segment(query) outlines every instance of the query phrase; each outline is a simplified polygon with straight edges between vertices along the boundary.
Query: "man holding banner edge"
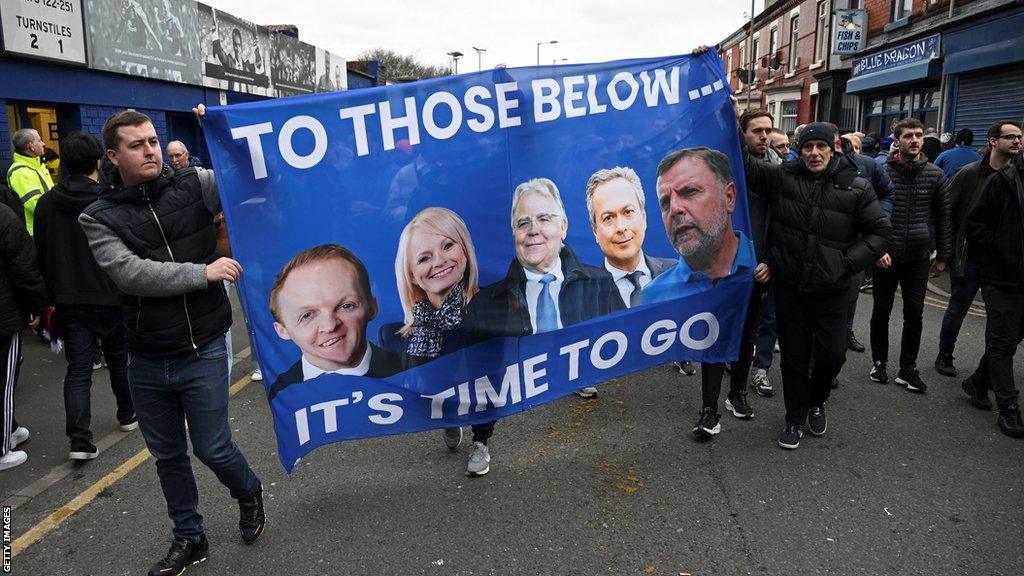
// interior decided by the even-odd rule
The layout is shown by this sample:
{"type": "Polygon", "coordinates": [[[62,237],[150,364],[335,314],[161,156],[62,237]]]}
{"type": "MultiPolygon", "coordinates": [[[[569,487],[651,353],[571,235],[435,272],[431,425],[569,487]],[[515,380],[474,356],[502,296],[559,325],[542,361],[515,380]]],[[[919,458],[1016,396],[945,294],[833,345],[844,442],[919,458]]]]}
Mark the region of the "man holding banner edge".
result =
{"type": "Polygon", "coordinates": [[[776,279],[775,292],[787,423],[777,442],[784,449],[798,448],[806,423],[813,435],[824,435],[828,427],[823,403],[828,399],[831,384],[845,363],[848,292],[851,277],[879,258],[888,249],[892,226],[877,200],[869,182],[859,177],[854,161],[835,151],[835,136],[828,124],[810,123],[801,131],[798,146],[801,157],[778,166],[755,161],[746,153],[744,157],[747,181],[750,188],[758,190],[772,209],[770,265],[776,279]]]}

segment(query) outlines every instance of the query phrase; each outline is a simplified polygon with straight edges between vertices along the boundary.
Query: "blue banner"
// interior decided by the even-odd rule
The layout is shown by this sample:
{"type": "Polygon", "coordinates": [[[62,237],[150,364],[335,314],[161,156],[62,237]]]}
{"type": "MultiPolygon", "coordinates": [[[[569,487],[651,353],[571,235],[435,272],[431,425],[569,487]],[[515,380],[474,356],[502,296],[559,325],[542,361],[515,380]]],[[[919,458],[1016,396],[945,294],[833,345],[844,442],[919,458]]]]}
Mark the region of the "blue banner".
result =
{"type": "Polygon", "coordinates": [[[756,260],[751,242],[743,170],[729,89],[719,57],[712,51],[702,55],[619,61],[599,64],[502,69],[349,92],[304,96],[208,109],[205,126],[235,257],[245,268],[239,287],[272,410],[282,464],[288,469],[317,446],[337,441],[488,422],[557,399],[583,387],[674,360],[723,361],[735,359],[756,260]]]}

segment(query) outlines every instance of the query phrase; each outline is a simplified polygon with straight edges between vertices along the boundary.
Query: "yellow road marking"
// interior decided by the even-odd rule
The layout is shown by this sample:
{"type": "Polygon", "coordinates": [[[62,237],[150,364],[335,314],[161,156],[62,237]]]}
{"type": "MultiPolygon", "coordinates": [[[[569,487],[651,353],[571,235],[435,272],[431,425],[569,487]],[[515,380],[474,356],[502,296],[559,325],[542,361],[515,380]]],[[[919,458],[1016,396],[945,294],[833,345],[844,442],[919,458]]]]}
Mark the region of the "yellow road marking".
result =
{"type": "Polygon", "coordinates": [[[110,473],[78,495],[68,503],[51,514],[13,542],[12,547],[12,558],[16,556],[58,526],[65,520],[90,502],[101,492],[112,485],[149,458],[150,454],[147,449],[143,449],[110,473]]]}
{"type": "MultiPolygon", "coordinates": [[[[86,489],[66,504],[42,520],[14,541],[12,545],[12,558],[17,556],[30,546],[55,529],[68,518],[88,504],[101,492],[111,486],[151,457],[148,449],[143,449],[123,463],[114,470],[86,489]]],[[[251,382],[250,376],[245,376],[234,383],[229,389],[229,395],[233,396],[251,382]]]]}

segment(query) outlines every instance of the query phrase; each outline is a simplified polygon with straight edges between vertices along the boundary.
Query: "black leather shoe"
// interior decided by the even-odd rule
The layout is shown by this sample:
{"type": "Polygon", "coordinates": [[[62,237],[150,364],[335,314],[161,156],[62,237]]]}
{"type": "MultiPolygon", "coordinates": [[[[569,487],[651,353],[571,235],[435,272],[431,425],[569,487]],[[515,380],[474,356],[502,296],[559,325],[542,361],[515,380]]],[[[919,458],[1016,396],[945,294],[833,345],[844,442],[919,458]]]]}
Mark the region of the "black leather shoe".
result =
{"type": "Polygon", "coordinates": [[[856,336],[854,332],[849,331],[847,335],[847,348],[851,351],[861,353],[865,352],[866,348],[860,343],[856,336]]]}
{"type": "Polygon", "coordinates": [[[198,542],[189,540],[179,539],[174,539],[166,556],[150,568],[148,576],[178,576],[184,573],[188,567],[206,561],[209,547],[207,539],[204,534],[198,542]]]}
{"type": "Polygon", "coordinates": [[[262,495],[263,491],[262,486],[250,500],[239,500],[240,517],[239,522],[239,527],[242,539],[247,544],[251,544],[257,541],[263,533],[266,521],[262,495]]]}

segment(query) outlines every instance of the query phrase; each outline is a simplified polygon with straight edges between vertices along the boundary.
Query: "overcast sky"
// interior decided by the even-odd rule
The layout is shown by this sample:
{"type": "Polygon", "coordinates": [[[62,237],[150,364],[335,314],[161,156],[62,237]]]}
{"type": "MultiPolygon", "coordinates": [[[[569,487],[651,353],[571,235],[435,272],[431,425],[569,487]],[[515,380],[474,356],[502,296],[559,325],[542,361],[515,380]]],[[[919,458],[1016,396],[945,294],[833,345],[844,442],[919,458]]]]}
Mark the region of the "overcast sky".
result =
{"type": "Polygon", "coordinates": [[[202,0],[207,4],[258,24],[293,24],[299,27],[300,39],[352,60],[363,50],[381,47],[412,54],[425,64],[444,64],[450,62],[447,52],[458,51],[466,54],[459,62],[459,71],[476,71],[477,54],[472,47],[484,48],[481,65],[486,69],[502,62],[510,67],[535,65],[538,42],[557,40],[558,44],[541,46],[540,55],[542,65],[566,58],[568,64],[688,53],[696,44],[716,44],[742,25],[751,0],[526,0],[497,2],[482,0],[369,0],[355,1],[291,0],[202,0]]]}

